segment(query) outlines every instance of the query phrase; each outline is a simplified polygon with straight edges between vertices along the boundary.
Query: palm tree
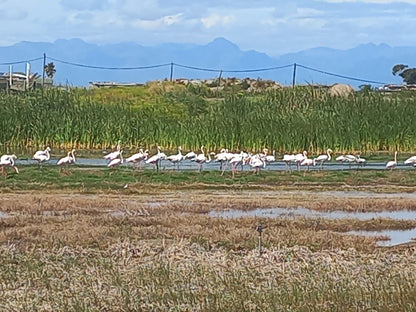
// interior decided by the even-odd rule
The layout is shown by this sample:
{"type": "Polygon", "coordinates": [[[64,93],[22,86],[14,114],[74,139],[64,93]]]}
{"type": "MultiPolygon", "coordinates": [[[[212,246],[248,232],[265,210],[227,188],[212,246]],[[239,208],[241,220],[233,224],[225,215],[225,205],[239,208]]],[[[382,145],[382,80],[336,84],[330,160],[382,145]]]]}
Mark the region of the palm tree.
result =
{"type": "Polygon", "coordinates": [[[48,64],[44,66],[44,71],[49,78],[53,78],[53,77],[56,72],[55,66],[53,62],[52,62],[48,63],[48,64]]]}

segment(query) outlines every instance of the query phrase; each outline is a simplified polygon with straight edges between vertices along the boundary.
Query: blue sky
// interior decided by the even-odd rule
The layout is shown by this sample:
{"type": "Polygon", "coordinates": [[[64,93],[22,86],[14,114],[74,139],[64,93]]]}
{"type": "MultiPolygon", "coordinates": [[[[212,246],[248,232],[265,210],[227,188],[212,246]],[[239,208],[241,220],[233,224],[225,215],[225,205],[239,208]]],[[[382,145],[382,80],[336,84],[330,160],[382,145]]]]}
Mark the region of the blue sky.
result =
{"type": "Polygon", "coordinates": [[[135,42],[145,46],[152,46],[166,42],[206,44],[218,37],[223,37],[238,45],[243,50],[254,50],[274,56],[315,47],[327,47],[339,49],[348,49],[364,43],[385,43],[391,46],[413,46],[416,42],[416,0],[393,1],[383,0],[341,0],[273,1],[241,0],[237,1],[219,0],[70,0],[0,0],[0,27],[3,31],[0,40],[0,46],[7,46],[23,41],[53,42],[58,39],[66,39],[79,38],[87,42],[99,44],[126,42],[135,42]]]}

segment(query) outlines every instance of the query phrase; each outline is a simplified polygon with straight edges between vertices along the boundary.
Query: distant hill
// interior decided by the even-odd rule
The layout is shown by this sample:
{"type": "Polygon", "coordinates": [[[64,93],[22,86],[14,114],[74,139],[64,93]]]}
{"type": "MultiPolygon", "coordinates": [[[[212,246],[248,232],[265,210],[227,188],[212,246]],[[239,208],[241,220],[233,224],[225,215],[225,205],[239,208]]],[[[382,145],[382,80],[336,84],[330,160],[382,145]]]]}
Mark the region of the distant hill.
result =
{"type": "MultiPolygon", "coordinates": [[[[416,47],[391,47],[385,44],[364,44],[348,50],[339,50],[322,47],[274,57],[255,51],[242,51],[238,46],[223,38],[218,38],[205,45],[168,43],[149,47],[130,42],[101,45],[87,43],[79,39],[64,40],[60,39],[52,43],[36,42],[21,42],[12,46],[0,47],[0,71],[9,71],[9,63],[30,60],[32,71],[42,73],[43,55],[46,54],[46,62],[54,62],[56,69],[55,84],[67,84],[77,86],[86,86],[90,81],[143,82],[159,79],[169,79],[171,74],[171,63],[174,63],[172,78],[204,79],[218,77],[222,69],[222,77],[258,78],[275,80],[291,86],[294,68],[293,64],[296,63],[296,84],[319,84],[348,83],[356,87],[363,84],[380,85],[376,83],[349,79],[353,78],[378,82],[402,84],[402,80],[392,75],[393,66],[400,63],[413,67],[416,47]],[[138,69],[124,69],[131,66],[138,69]],[[114,69],[98,69],[102,67],[114,69]]],[[[13,71],[25,71],[25,63],[13,64],[13,71]]]]}

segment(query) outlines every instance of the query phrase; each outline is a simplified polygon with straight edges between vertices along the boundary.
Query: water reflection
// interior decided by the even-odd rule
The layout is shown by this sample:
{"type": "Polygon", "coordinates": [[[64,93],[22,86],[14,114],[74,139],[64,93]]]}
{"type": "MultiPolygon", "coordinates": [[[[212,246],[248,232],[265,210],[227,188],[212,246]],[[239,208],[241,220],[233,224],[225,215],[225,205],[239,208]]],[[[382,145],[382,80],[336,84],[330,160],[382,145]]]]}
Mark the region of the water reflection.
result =
{"type": "MultiPolygon", "coordinates": [[[[103,158],[104,155],[114,150],[111,149],[79,149],[77,152],[77,164],[83,166],[106,166],[107,162],[103,158]]],[[[310,171],[329,170],[385,170],[385,166],[386,162],[380,161],[372,161],[367,163],[365,167],[357,167],[357,165],[351,165],[334,161],[326,162],[322,169],[318,166],[314,167],[310,167],[310,171]]],[[[32,165],[37,163],[31,159],[33,155],[39,148],[16,148],[6,147],[3,151],[4,154],[15,154],[19,157],[16,161],[16,165],[32,165]]],[[[55,165],[58,159],[67,155],[68,149],[53,149],[51,152],[51,159],[44,165],[55,165]]],[[[284,171],[288,170],[286,164],[282,161],[278,159],[277,161],[269,164],[262,170],[279,170],[284,171]]],[[[185,160],[180,163],[180,170],[197,170],[199,167],[197,163],[189,160],[185,160]]],[[[220,163],[218,162],[212,161],[203,165],[204,170],[220,170],[220,163]]],[[[166,160],[163,160],[161,166],[162,170],[169,170],[174,169],[173,164],[166,160]]],[[[138,149],[124,149],[124,156],[125,158],[137,152],[138,149]]],[[[413,170],[413,166],[407,166],[399,162],[396,168],[397,169],[413,170]]],[[[241,169],[247,171],[251,169],[247,164],[241,169]]],[[[166,152],[167,155],[176,154],[176,151],[166,152]]],[[[152,165],[144,165],[144,168],[152,169],[152,165]]],[[[296,170],[296,166],[292,165],[292,170],[296,170]]],[[[305,167],[300,169],[305,172],[305,167]]],[[[125,163],[124,166],[130,166],[125,163]]]]}
{"type": "MultiPolygon", "coordinates": [[[[76,154],[76,164],[80,166],[99,166],[104,167],[109,163],[101,157],[105,154],[84,155],[76,154]]],[[[285,163],[281,161],[278,161],[267,165],[263,170],[266,171],[288,171],[285,163]]],[[[328,171],[357,170],[354,168],[350,168],[342,164],[335,163],[331,164],[326,164],[323,170],[328,171]]],[[[199,166],[195,161],[185,160],[179,164],[179,170],[198,170],[199,166]]],[[[32,157],[22,157],[18,155],[18,159],[15,162],[17,166],[22,165],[35,165],[38,163],[30,158],[32,157]]],[[[385,163],[374,163],[363,168],[358,169],[360,170],[385,170],[385,163]]],[[[211,161],[210,163],[205,163],[203,166],[203,170],[220,170],[220,162],[211,161]]],[[[50,165],[54,167],[59,158],[66,156],[66,152],[59,156],[55,155],[51,155],[51,159],[43,164],[46,166],[50,165]]],[[[172,163],[166,160],[162,160],[160,168],[162,170],[177,170],[172,163]]],[[[414,168],[410,166],[398,165],[395,170],[413,170],[414,168]]],[[[239,167],[238,170],[246,171],[250,171],[253,169],[246,164],[243,168],[239,167]]],[[[154,169],[153,165],[145,164],[143,162],[143,169],[154,169]]],[[[310,171],[317,171],[322,170],[318,167],[310,167],[310,171]]],[[[123,163],[122,166],[131,167],[131,164],[123,163]]],[[[307,169],[301,168],[302,173],[307,169]]],[[[229,167],[227,170],[231,170],[229,167]]]]}
{"type": "MultiPolygon", "coordinates": [[[[304,217],[309,218],[325,218],[334,220],[339,219],[346,219],[348,218],[362,220],[369,220],[379,218],[389,218],[395,220],[412,220],[416,219],[416,211],[403,210],[399,211],[364,212],[327,211],[327,212],[314,211],[303,207],[291,208],[286,208],[279,207],[263,209],[261,208],[246,211],[240,210],[212,211],[208,215],[212,217],[229,218],[251,217],[290,218],[304,217]]],[[[352,231],[347,233],[349,234],[380,237],[386,237],[386,240],[381,240],[376,243],[380,246],[391,246],[412,241],[415,236],[416,238],[416,228],[409,230],[394,230],[372,231],[352,231]]]]}
{"type": "Polygon", "coordinates": [[[246,211],[240,210],[212,211],[208,214],[213,217],[231,218],[248,217],[288,217],[292,218],[297,217],[341,219],[350,218],[361,220],[368,220],[376,218],[390,218],[396,220],[408,220],[416,218],[416,211],[403,210],[401,211],[392,211],[370,212],[356,212],[332,211],[322,212],[308,209],[303,207],[291,208],[284,208],[279,207],[275,208],[260,208],[246,211]]]}
{"type": "Polygon", "coordinates": [[[381,240],[377,241],[377,246],[393,246],[410,242],[414,240],[416,236],[416,228],[408,230],[394,230],[372,231],[351,231],[347,233],[349,234],[366,236],[379,237],[384,237],[389,238],[386,240],[381,240]]]}

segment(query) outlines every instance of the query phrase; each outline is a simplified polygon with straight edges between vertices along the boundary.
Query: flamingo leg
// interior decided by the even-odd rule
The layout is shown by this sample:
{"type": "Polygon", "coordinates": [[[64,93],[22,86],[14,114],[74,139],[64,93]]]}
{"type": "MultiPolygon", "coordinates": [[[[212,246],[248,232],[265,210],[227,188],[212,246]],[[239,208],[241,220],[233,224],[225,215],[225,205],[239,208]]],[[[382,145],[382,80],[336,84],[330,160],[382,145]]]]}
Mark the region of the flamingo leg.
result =
{"type": "Polygon", "coordinates": [[[234,179],[236,171],[237,171],[236,166],[237,165],[232,165],[232,178],[234,179]]]}
{"type": "Polygon", "coordinates": [[[226,169],[227,165],[228,164],[222,164],[221,167],[222,167],[222,171],[221,175],[222,177],[226,169]]]}

